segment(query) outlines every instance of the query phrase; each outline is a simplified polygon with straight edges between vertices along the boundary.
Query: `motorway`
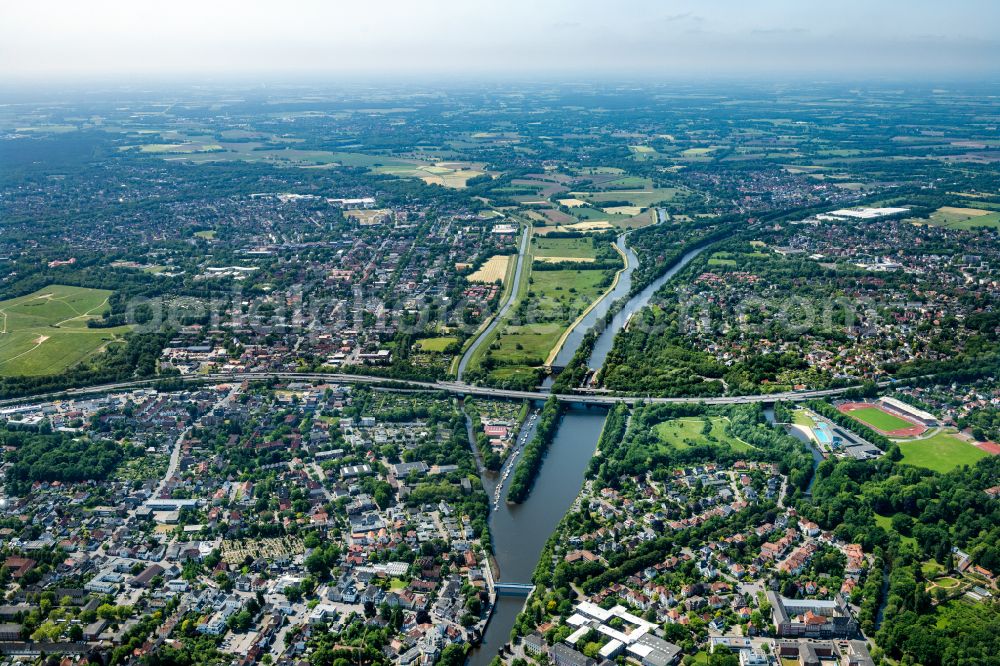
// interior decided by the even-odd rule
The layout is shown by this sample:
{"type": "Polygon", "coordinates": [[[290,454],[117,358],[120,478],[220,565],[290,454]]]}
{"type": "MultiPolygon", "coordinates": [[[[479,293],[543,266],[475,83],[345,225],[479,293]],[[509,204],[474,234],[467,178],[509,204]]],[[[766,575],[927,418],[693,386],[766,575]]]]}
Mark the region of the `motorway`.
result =
{"type": "Polygon", "coordinates": [[[186,383],[211,384],[240,383],[246,381],[265,381],[273,379],[292,381],[307,381],[349,384],[383,384],[420,390],[444,391],[461,396],[469,395],[496,398],[523,399],[544,401],[553,395],[561,401],[584,405],[609,406],[619,403],[634,405],[667,403],[720,405],[754,403],[772,403],[776,401],[800,401],[839,395],[856,387],[735,396],[707,397],[664,397],[599,394],[552,394],[547,391],[528,391],[501,389],[473,385],[459,381],[441,381],[433,382],[339,373],[273,372],[251,372],[247,373],[221,373],[140,380],[92,386],[11,399],[0,400],[0,409],[83,396],[152,387],[163,380],[179,380],[186,383]]]}

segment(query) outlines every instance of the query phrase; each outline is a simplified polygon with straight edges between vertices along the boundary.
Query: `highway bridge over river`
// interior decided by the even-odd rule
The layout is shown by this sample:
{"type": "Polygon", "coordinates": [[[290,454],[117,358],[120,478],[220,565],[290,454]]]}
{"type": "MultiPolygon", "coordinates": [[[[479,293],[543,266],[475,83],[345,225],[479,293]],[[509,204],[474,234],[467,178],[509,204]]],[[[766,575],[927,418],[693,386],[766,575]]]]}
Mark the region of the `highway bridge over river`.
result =
{"type": "Polygon", "coordinates": [[[578,405],[607,407],[619,403],[634,405],[667,403],[724,405],[754,403],[773,403],[777,401],[801,401],[838,396],[855,387],[735,396],[691,397],[667,397],[620,395],[608,393],[586,393],[552,394],[544,390],[526,391],[494,388],[455,381],[440,381],[436,382],[390,378],[368,375],[336,373],[278,372],[251,372],[247,373],[221,373],[147,379],[76,388],[24,397],[0,400],[0,407],[8,407],[107,393],[153,387],[164,381],[177,381],[194,384],[221,384],[248,381],[264,381],[275,380],[359,384],[418,390],[443,391],[460,396],[466,395],[505,399],[544,401],[554,395],[560,401],[578,405]]]}

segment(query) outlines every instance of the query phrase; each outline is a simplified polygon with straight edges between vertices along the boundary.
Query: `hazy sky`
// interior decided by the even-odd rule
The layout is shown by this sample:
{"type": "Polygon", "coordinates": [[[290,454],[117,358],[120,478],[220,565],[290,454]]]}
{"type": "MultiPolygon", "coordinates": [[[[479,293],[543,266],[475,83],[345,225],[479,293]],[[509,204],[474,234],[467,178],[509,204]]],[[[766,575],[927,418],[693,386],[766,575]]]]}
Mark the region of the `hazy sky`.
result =
{"type": "Polygon", "coordinates": [[[0,0],[0,79],[25,79],[171,75],[213,77],[235,74],[256,76],[377,74],[402,78],[420,74],[510,75],[655,76],[666,78],[690,76],[801,73],[841,74],[845,76],[916,75],[941,78],[979,76],[1000,70],[1000,0],[258,0],[0,0]]]}

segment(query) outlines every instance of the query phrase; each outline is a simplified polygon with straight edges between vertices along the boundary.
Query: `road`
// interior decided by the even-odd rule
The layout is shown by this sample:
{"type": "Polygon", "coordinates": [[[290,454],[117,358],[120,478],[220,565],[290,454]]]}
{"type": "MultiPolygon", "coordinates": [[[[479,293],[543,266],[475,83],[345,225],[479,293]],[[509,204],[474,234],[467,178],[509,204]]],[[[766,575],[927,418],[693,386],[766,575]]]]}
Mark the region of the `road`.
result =
{"type": "Polygon", "coordinates": [[[512,284],[505,302],[487,327],[479,334],[466,351],[461,358],[457,372],[457,377],[460,382],[474,353],[488,337],[506,315],[516,300],[522,275],[523,264],[528,254],[527,250],[531,235],[531,226],[525,226],[514,272],[512,284]]]}
{"type": "MultiPolygon", "coordinates": [[[[469,395],[496,398],[543,401],[554,395],[560,401],[583,405],[606,406],[622,403],[631,405],[648,404],[698,404],[723,405],[757,403],[772,403],[778,401],[795,402],[840,395],[858,386],[829,389],[735,396],[709,397],[659,397],[601,394],[552,394],[546,391],[527,391],[491,388],[457,381],[440,381],[434,382],[342,373],[270,372],[250,372],[246,373],[221,373],[175,377],[169,379],[196,384],[220,384],[237,382],[277,380],[326,382],[344,384],[392,384],[398,387],[423,390],[444,391],[462,396],[469,395]]],[[[12,408],[43,402],[150,387],[164,378],[158,378],[92,386],[13,399],[0,400],[0,408],[12,408]]]]}
{"type": "Polygon", "coordinates": [[[170,479],[174,476],[178,468],[181,454],[183,441],[192,430],[192,426],[187,426],[177,437],[173,446],[167,469],[164,475],[158,483],[151,497],[156,498],[160,497],[170,479]]]}
{"type": "MultiPolygon", "coordinates": [[[[190,425],[181,432],[176,439],[172,449],[167,470],[159,482],[151,497],[154,498],[159,498],[166,487],[168,482],[175,474],[179,466],[183,442],[195,425],[190,425]]],[[[238,386],[235,386],[228,391],[226,395],[217,402],[208,413],[213,413],[221,408],[224,409],[229,406],[238,394],[238,386]]],[[[200,418],[197,424],[201,424],[200,418]]]]}

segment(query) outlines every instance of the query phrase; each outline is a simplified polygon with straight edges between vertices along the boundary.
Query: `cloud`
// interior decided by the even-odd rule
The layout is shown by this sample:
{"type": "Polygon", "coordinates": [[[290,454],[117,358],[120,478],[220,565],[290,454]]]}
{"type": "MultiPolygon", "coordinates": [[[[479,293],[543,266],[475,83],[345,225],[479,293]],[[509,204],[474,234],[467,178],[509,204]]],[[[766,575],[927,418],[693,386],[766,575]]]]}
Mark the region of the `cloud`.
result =
{"type": "Polygon", "coordinates": [[[521,0],[433,0],[433,10],[411,0],[366,0],[360,3],[299,0],[171,0],[169,13],[158,3],[117,0],[34,0],[5,3],[0,22],[0,80],[14,79],[134,76],[165,77],[245,75],[408,76],[458,73],[528,75],[599,72],[608,75],[652,74],[666,78],[686,75],[833,71],[867,78],[889,72],[970,74],[1000,71],[995,25],[1000,25],[1000,1],[960,0],[947,4],[925,0],[901,1],[848,0],[824,3],[795,0],[717,1],[675,0],[521,0]],[[812,49],[801,48],[807,38],[812,49]],[[827,57],[836,48],[837,59],[827,57]]]}
{"type": "Polygon", "coordinates": [[[551,23],[547,26],[551,29],[556,30],[566,30],[575,29],[583,26],[583,24],[577,21],[559,21],[557,22],[551,23]]]}
{"type": "Polygon", "coordinates": [[[684,12],[664,16],[659,19],[660,22],[665,23],[677,23],[681,22],[694,23],[701,23],[707,20],[703,16],[695,14],[692,12],[684,12]]]}
{"type": "Polygon", "coordinates": [[[809,29],[798,27],[793,28],[760,28],[751,30],[749,34],[756,35],[776,36],[789,35],[801,35],[810,33],[809,29]]]}

